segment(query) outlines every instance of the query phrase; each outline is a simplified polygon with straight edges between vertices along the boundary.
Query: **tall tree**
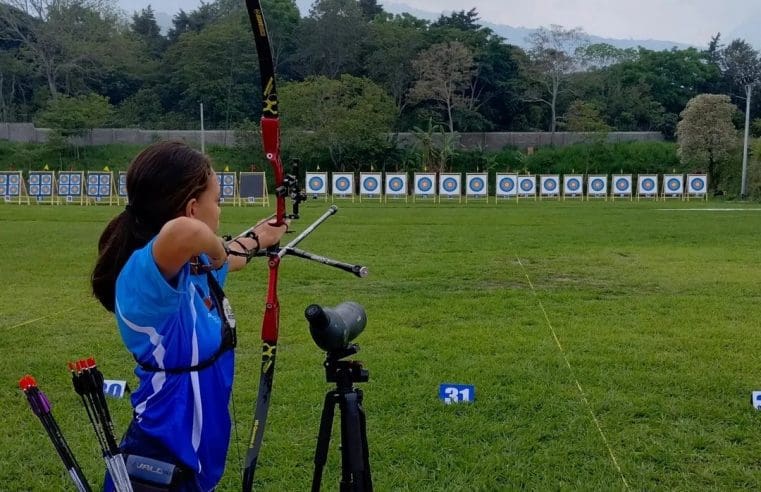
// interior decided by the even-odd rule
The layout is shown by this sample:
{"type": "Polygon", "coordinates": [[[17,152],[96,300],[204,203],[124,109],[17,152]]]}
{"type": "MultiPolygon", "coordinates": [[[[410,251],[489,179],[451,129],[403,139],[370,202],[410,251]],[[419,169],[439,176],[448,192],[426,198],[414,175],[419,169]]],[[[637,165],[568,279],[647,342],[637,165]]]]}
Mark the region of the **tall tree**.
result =
{"type": "Polygon", "coordinates": [[[701,94],[690,100],[681,115],[681,121],[677,124],[678,152],[681,161],[686,164],[697,164],[707,170],[711,187],[716,189],[721,179],[721,165],[725,163],[736,149],[737,145],[737,132],[733,123],[733,116],[736,110],[729,97],[725,95],[701,94]]]}
{"type": "Polygon", "coordinates": [[[106,65],[111,64],[113,57],[123,52],[113,0],[5,0],[5,5],[0,5],[0,31],[4,40],[19,43],[24,54],[35,69],[45,80],[50,94],[55,98],[60,92],[71,93],[85,93],[89,91],[87,84],[99,75],[106,65]]]}
{"type": "Polygon", "coordinates": [[[130,26],[132,30],[142,42],[152,57],[157,58],[162,54],[166,47],[167,41],[165,37],[161,34],[161,30],[157,23],[154,12],[150,5],[146,8],[133,14],[132,18],[132,22],[130,26]]]}
{"type": "MultiPolygon", "coordinates": [[[[369,163],[382,161],[387,145],[386,140],[395,116],[395,109],[392,101],[383,89],[368,79],[343,75],[338,79],[329,79],[323,76],[310,78],[303,82],[286,84],[280,90],[284,108],[289,107],[289,117],[285,122],[285,129],[289,134],[288,142],[301,142],[300,148],[327,152],[333,168],[337,170],[358,170],[369,163]]],[[[313,156],[312,161],[319,161],[319,156],[313,156]]]]}
{"type": "Polygon", "coordinates": [[[424,23],[411,23],[407,17],[398,16],[392,18],[382,19],[370,25],[368,42],[372,49],[367,52],[364,62],[364,69],[371,79],[382,86],[393,98],[400,115],[408,104],[407,96],[414,78],[412,67],[412,61],[424,45],[424,23]]]}
{"type": "Polygon", "coordinates": [[[533,83],[526,95],[528,102],[539,102],[547,105],[551,113],[549,130],[554,133],[557,125],[558,103],[558,97],[565,88],[569,75],[580,69],[581,55],[580,49],[589,43],[587,35],[580,28],[566,29],[558,25],[551,25],[549,29],[542,27],[530,35],[529,40],[530,45],[529,56],[531,64],[528,74],[533,83]]]}
{"type": "Polygon", "coordinates": [[[434,45],[420,53],[412,63],[417,78],[410,92],[410,97],[413,102],[433,101],[445,114],[450,134],[454,134],[454,111],[459,108],[463,109],[467,107],[470,89],[475,70],[472,52],[462,43],[455,41],[434,45]]]}
{"type": "Polygon", "coordinates": [[[372,20],[378,15],[383,13],[383,7],[377,3],[377,0],[358,0],[359,7],[362,13],[367,20],[372,20]]]}
{"type": "Polygon", "coordinates": [[[302,20],[299,32],[299,48],[296,55],[303,76],[322,75],[332,78],[338,77],[341,73],[358,74],[362,67],[361,58],[368,30],[367,22],[356,0],[317,0],[312,6],[308,17],[302,20]]]}

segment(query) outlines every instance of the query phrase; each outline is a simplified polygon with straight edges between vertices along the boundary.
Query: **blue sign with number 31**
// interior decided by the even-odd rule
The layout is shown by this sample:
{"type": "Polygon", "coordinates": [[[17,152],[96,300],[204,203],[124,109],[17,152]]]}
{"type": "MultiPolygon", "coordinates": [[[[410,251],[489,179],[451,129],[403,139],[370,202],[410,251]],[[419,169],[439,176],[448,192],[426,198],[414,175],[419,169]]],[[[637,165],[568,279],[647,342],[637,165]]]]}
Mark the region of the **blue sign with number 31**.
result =
{"type": "Polygon", "coordinates": [[[440,385],[439,392],[439,398],[447,404],[460,403],[472,403],[475,399],[475,386],[458,384],[444,383],[440,385]]]}

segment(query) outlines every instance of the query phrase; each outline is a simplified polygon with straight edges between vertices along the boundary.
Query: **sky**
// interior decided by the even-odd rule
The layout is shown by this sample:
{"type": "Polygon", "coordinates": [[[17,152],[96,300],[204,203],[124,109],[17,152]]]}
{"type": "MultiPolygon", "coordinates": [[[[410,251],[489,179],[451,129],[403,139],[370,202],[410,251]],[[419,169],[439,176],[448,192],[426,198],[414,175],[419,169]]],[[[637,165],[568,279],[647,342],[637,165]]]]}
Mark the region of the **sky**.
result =
{"type": "MultiPolygon", "coordinates": [[[[495,24],[532,28],[557,24],[567,28],[580,27],[587,33],[602,37],[622,39],[652,39],[681,42],[705,47],[713,35],[721,31],[724,42],[736,37],[754,37],[761,29],[761,0],[620,0],[471,0],[467,2],[456,0],[380,0],[380,4],[407,5],[411,8],[438,14],[444,11],[477,9],[482,20],[495,24]]],[[[181,7],[186,10],[191,10],[200,4],[200,0],[117,0],[122,8],[129,12],[146,7],[150,2],[155,11],[173,14],[181,7]]],[[[304,14],[311,0],[297,0],[304,14]]]]}

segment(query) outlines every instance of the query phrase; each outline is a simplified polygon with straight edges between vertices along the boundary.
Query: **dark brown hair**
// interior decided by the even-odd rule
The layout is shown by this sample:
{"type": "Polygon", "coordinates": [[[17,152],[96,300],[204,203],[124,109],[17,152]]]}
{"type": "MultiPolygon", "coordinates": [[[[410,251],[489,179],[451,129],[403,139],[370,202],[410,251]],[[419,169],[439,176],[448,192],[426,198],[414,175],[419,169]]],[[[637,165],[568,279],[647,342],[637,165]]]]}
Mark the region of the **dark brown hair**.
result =
{"type": "Polygon", "coordinates": [[[130,164],[126,177],[126,185],[129,204],[122,213],[110,221],[101,235],[98,245],[99,255],[91,277],[93,294],[108,311],[115,312],[115,288],[117,276],[133,252],[147,244],[159,231],[166,222],[183,214],[188,201],[199,196],[206,189],[212,170],[210,160],[203,154],[181,142],[163,141],[147,147],[130,164]]]}

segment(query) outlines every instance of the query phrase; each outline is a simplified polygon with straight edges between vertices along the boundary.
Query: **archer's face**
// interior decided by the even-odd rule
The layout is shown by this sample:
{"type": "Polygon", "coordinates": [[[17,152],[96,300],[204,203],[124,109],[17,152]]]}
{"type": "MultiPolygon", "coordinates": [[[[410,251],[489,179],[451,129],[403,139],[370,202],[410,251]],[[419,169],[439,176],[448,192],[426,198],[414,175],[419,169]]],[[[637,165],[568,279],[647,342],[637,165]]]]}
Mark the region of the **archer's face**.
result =
{"type": "Polygon", "coordinates": [[[199,196],[196,202],[192,208],[193,217],[203,222],[216,233],[219,227],[219,220],[221,209],[219,205],[220,201],[220,186],[218,182],[216,173],[212,172],[209,176],[206,188],[199,196]]]}

